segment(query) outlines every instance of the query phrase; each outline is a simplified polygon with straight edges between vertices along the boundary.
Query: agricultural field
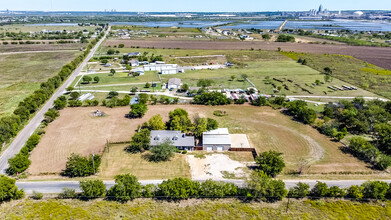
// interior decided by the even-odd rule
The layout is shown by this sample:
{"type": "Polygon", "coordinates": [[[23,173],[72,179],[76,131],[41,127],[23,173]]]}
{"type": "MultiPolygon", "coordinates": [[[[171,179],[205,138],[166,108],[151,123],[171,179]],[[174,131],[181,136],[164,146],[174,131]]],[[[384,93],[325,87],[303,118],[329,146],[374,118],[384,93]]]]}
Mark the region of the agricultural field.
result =
{"type": "Polygon", "coordinates": [[[63,65],[64,65],[71,61],[81,53],[77,51],[72,52],[56,52],[34,53],[13,54],[7,55],[0,55],[0,63],[1,67],[0,80],[0,117],[11,114],[17,106],[19,102],[29,95],[34,91],[39,88],[40,83],[45,81],[50,77],[56,75],[63,65]]]}
{"type": "MultiPolygon", "coordinates": [[[[182,66],[200,65],[206,63],[222,64],[228,61],[235,63],[236,67],[224,69],[204,70],[188,70],[184,73],[179,73],[175,75],[161,75],[161,79],[165,82],[170,78],[176,77],[181,79],[183,83],[187,84],[191,87],[196,87],[199,79],[209,79],[213,81],[211,87],[213,89],[235,89],[239,88],[244,89],[251,87],[250,83],[242,78],[243,74],[247,75],[248,79],[252,82],[261,93],[272,94],[279,88],[278,94],[293,95],[318,95],[341,96],[348,96],[352,97],[359,96],[372,97],[377,96],[372,93],[362,89],[343,91],[329,89],[328,86],[335,86],[342,87],[342,85],[352,86],[348,80],[341,81],[335,78],[331,81],[326,82],[323,74],[307,66],[302,65],[283,56],[277,52],[271,51],[253,51],[195,50],[157,49],[123,48],[119,48],[121,53],[133,52],[150,53],[148,54],[162,55],[166,63],[176,63],[182,66]],[[317,85],[313,85],[318,80],[321,84],[317,85]],[[232,80],[232,76],[236,77],[232,80]]],[[[134,82],[149,82],[156,80],[157,76],[152,79],[147,80],[146,76],[135,77],[127,77],[126,73],[122,73],[117,76],[111,77],[103,76],[105,79],[97,84],[114,84],[134,82]]],[[[100,47],[100,53],[105,54],[109,47],[100,47]]]]}
{"type": "Polygon", "coordinates": [[[11,219],[36,219],[48,217],[56,219],[70,218],[75,219],[117,219],[115,218],[136,219],[154,218],[163,219],[386,219],[390,218],[391,208],[391,202],[359,202],[339,200],[297,200],[291,199],[287,207],[287,200],[275,203],[253,202],[243,202],[234,199],[214,200],[186,200],[179,202],[170,202],[145,199],[139,199],[125,203],[112,202],[103,200],[90,201],[70,200],[37,200],[27,199],[5,203],[0,206],[0,218],[11,219]]]}
{"type": "Polygon", "coordinates": [[[329,67],[333,72],[333,76],[345,82],[349,82],[352,84],[387,98],[390,99],[391,97],[391,89],[390,85],[391,81],[391,71],[389,70],[378,67],[371,64],[349,56],[337,55],[322,55],[302,53],[281,52],[294,60],[302,59],[306,59],[307,63],[307,66],[319,71],[323,71],[324,67],[329,67]]]}
{"type": "Polygon", "coordinates": [[[123,36],[119,36],[120,33],[124,34],[128,34],[127,38],[132,39],[156,39],[160,40],[169,39],[177,39],[188,40],[197,39],[194,37],[200,35],[204,37],[201,40],[205,39],[204,33],[200,30],[196,28],[191,28],[169,27],[154,27],[132,26],[113,26],[109,38],[116,39],[123,36]],[[124,32],[119,30],[126,30],[124,32]]]}
{"type": "Polygon", "coordinates": [[[147,40],[127,40],[111,39],[106,41],[101,45],[105,46],[109,46],[113,47],[123,43],[127,47],[156,48],[175,48],[197,50],[241,50],[254,48],[256,51],[257,49],[276,51],[279,47],[283,51],[293,51],[301,53],[328,54],[340,54],[353,56],[366,62],[391,70],[391,48],[373,47],[351,46],[343,45],[325,44],[327,45],[319,44],[293,43],[270,42],[266,41],[243,41],[245,42],[237,41],[201,41],[197,40],[193,41],[177,40],[153,40],[155,39],[147,40]]]}
{"type": "Polygon", "coordinates": [[[34,32],[46,30],[49,31],[56,31],[58,30],[62,31],[64,30],[69,31],[73,31],[77,32],[85,30],[92,31],[94,31],[96,27],[94,26],[81,26],[75,25],[77,26],[61,25],[55,26],[49,25],[51,26],[45,26],[44,24],[35,26],[19,24],[14,24],[16,25],[5,25],[0,27],[0,33],[11,32],[34,32]]]}
{"type": "Polygon", "coordinates": [[[0,53],[10,53],[8,54],[17,53],[39,52],[41,51],[55,51],[64,52],[75,51],[75,52],[80,50],[80,48],[84,48],[88,45],[84,43],[79,43],[57,44],[49,44],[49,41],[40,41],[40,40],[37,42],[45,42],[45,44],[41,43],[42,44],[27,44],[19,45],[21,44],[14,45],[16,44],[1,45],[0,48],[0,53]]]}
{"type": "MultiPolygon", "coordinates": [[[[160,114],[164,121],[168,121],[168,112],[180,107],[188,111],[191,118],[198,114],[203,117],[210,117],[216,119],[219,123],[219,127],[227,127],[231,133],[247,134],[251,146],[255,148],[258,153],[270,150],[276,150],[282,152],[287,166],[283,173],[282,178],[291,178],[297,176],[291,174],[296,173],[299,165],[303,160],[309,161],[311,165],[300,178],[318,178],[322,179],[329,178],[387,178],[384,173],[371,170],[365,163],[348,154],[344,154],[340,149],[342,145],[329,139],[311,127],[294,121],[289,117],[282,114],[278,111],[267,107],[241,106],[222,106],[216,107],[185,105],[157,105],[148,107],[150,111],[141,119],[127,119],[123,117],[129,112],[129,107],[124,107],[111,109],[102,107],[68,108],[61,111],[61,116],[46,128],[46,133],[39,144],[34,150],[30,158],[33,162],[27,172],[31,175],[29,179],[34,179],[36,175],[53,174],[58,174],[64,169],[67,158],[72,152],[87,155],[92,153],[101,154],[105,151],[106,141],[115,142],[128,142],[138,126],[156,114],[160,114]],[[91,115],[96,108],[104,112],[109,116],[96,118],[91,115]],[[227,111],[228,116],[220,117],[212,115],[215,110],[227,111]]],[[[105,178],[110,178],[118,173],[129,172],[138,174],[140,178],[153,178],[147,174],[141,174],[140,167],[131,169],[138,160],[143,164],[139,155],[130,155],[123,151],[123,147],[114,148],[109,154],[104,153],[101,173],[97,174],[105,178]]],[[[175,175],[182,176],[188,175],[182,160],[175,160],[164,165],[170,166],[175,164],[180,167],[158,177],[175,175]]],[[[229,156],[232,160],[248,161],[248,155],[229,156]]],[[[152,170],[159,170],[154,164],[150,164],[152,170]]]]}

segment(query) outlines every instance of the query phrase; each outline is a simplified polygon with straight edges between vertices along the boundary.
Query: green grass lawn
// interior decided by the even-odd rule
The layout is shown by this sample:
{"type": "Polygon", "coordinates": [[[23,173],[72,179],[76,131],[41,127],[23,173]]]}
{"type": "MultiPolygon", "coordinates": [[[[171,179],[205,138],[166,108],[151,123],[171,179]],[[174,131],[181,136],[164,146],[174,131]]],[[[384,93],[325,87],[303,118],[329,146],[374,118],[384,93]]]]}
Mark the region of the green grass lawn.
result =
{"type": "Polygon", "coordinates": [[[234,199],[212,200],[187,200],[179,202],[170,202],[145,199],[140,199],[126,203],[113,202],[102,200],[85,201],[75,200],[56,200],[52,199],[38,201],[30,199],[5,203],[0,208],[0,218],[9,219],[117,219],[389,219],[391,216],[391,202],[355,202],[343,200],[290,200],[289,207],[286,200],[274,203],[254,202],[243,202],[234,199]]]}
{"type": "Polygon", "coordinates": [[[36,53],[26,54],[4,55],[0,55],[0,64],[1,68],[0,77],[0,117],[11,114],[20,102],[34,91],[39,88],[40,83],[46,81],[49,77],[53,76],[66,64],[75,58],[80,52],[52,52],[48,53],[36,53]]]}
{"type": "MultiPolygon", "coordinates": [[[[112,75],[108,73],[94,74],[88,75],[93,78],[97,75],[100,79],[99,83],[81,84],[80,86],[109,85],[115,84],[132,83],[136,83],[157,82],[155,83],[160,82],[158,77],[157,72],[145,72],[145,75],[135,77],[131,76],[128,76],[128,73],[116,73],[112,75]]],[[[73,83],[73,86],[76,86],[76,83],[80,77],[79,75],[73,83]]],[[[133,86],[129,86],[130,88],[133,86]]]]}

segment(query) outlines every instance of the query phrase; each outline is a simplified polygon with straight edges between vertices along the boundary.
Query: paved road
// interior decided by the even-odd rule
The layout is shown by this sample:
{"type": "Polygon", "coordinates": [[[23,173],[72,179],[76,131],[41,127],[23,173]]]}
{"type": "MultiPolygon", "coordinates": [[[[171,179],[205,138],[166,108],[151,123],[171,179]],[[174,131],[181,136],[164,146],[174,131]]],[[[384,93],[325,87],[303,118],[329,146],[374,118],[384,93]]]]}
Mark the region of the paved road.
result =
{"type": "Polygon", "coordinates": [[[8,168],[8,159],[12,158],[15,154],[19,153],[20,149],[24,146],[26,141],[30,137],[40,124],[44,118],[44,114],[53,106],[53,101],[63,94],[65,90],[75,79],[84,67],[92,57],[95,52],[100,45],[106,37],[107,34],[110,30],[110,26],[105,36],[101,39],[91,51],[90,53],[82,63],[69,77],[62,85],[52,96],[46,103],[36,114],[24,128],[20,131],[11,144],[3,153],[0,158],[0,174],[4,174],[6,169],[8,168]]]}
{"type": "MultiPolygon", "coordinates": [[[[16,184],[19,188],[24,189],[25,192],[29,194],[35,191],[43,193],[60,193],[64,187],[70,188],[74,189],[80,193],[79,182],[75,181],[44,181],[42,182],[17,182],[16,184]]],[[[352,185],[360,185],[368,180],[324,180],[320,181],[325,183],[329,186],[338,186],[344,188],[350,187],[352,185]]],[[[301,182],[309,184],[311,188],[316,184],[317,180],[284,180],[287,189],[288,189],[294,186],[299,182],[301,182]]],[[[155,185],[159,184],[164,180],[145,180],[139,182],[143,185],[150,184],[155,184],[155,185]]],[[[224,182],[234,183],[236,185],[240,187],[244,186],[245,182],[242,180],[224,180],[224,182]]],[[[107,189],[111,188],[115,184],[114,181],[104,181],[107,189]]],[[[384,180],[388,183],[391,183],[391,180],[384,180]]],[[[199,180],[200,183],[205,180],[199,180]]]]}
{"type": "MultiPolygon", "coordinates": [[[[145,93],[143,94],[154,95],[162,95],[170,97],[178,98],[186,100],[192,100],[194,99],[190,97],[178,96],[169,93],[163,92],[136,92],[136,94],[145,93]]],[[[77,91],[84,92],[102,93],[108,93],[111,91],[107,90],[90,90],[82,89],[80,90],[76,89],[77,91]]],[[[129,91],[115,91],[121,94],[128,94],[131,92],[129,91]]]]}

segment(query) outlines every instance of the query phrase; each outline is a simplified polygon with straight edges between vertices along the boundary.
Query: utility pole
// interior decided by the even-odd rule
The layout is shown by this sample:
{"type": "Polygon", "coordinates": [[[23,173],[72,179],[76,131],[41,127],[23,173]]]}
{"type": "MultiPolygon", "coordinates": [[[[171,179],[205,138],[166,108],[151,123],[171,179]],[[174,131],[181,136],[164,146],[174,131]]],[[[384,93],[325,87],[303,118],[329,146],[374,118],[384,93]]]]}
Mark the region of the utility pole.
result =
{"type": "Polygon", "coordinates": [[[94,172],[94,175],[96,171],[95,171],[94,158],[94,154],[92,154],[92,160],[94,172]]]}

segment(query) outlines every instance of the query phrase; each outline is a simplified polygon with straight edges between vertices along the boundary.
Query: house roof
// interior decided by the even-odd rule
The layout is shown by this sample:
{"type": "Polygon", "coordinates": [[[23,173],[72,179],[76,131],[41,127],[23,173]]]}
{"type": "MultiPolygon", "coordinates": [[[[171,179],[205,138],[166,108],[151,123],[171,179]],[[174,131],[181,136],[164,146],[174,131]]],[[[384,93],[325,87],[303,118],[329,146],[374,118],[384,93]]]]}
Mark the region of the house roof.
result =
{"type": "Polygon", "coordinates": [[[168,84],[169,86],[172,85],[178,85],[178,86],[182,85],[181,79],[177,78],[171,78],[168,80],[168,84]]]}
{"type": "Polygon", "coordinates": [[[221,144],[228,145],[226,144],[231,145],[231,138],[229,134],[229,132],[227,128],[220,128],[218,129],[206,132],[203,133],[203,144],[206,145],[217,145],[221,144]]]}
{"type": "Polygon", "coordinates": [[[194,136],[187,136],[183,133],[181,133],[181,131],[158,130],[153,130],[151,131],[150,142],[150,146],[154,146],[158,145],[162,143],[167,139],[171,141],[174,146],[179,147],[194,147],[195,145],[194,136]]]}

